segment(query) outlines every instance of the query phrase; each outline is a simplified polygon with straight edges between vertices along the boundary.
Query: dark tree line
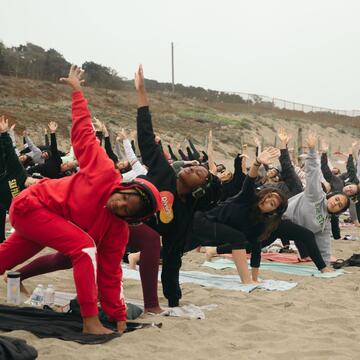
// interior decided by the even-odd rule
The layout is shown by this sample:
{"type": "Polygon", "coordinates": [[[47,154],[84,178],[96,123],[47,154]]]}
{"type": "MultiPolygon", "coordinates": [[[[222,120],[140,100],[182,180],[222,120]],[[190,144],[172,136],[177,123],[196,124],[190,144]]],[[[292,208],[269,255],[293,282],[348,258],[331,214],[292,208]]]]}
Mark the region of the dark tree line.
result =
{"type": "MultiPolygon", "coordinates": [[[[24,78],[28,78],[37,80],[56,81],[61,77],[67,74],[69,70],[70,64],[60,53],[53,49],[46,50],[41,47],[34,44],[30,43],[16,47],[7,47],[0,41],[0,74],[24,78]]],[[[112,89],[121,89],[124,85],[124,81],[117,75],[116,71],[112,69],[93,62],[85,62],[82,66],[86,72],[86,83],[91,86],[102,87],[112,89]]]]}
{"type": "MultiPolygon", "coordinates": [[[[0,74],[10,76],[55,82],[61,77],[67,74],[70,64],[60,53],[53,49],[46,50],[37,45],[30,43],[16,47],[7,47],[0,41],[0,74]]],[[[81,66],[85,71],[86,85],[110,89],[121,89],[132,86],[129,82],[120,77],[114,69],[92,62],[86,62],[81,66]]],[[[219,101],[227,103],[245,103],[246,101],[238,95],[204,89],[200,87],[184,86],[180,84],[175,84],[176,93],[186,97],[209,101],[219,101]]],[[[170,92],[172,88],[170,83],[161,83],[154,80],[146,80],[146,85],[149,90],[158,91],[166,91],[170,92]]]]}

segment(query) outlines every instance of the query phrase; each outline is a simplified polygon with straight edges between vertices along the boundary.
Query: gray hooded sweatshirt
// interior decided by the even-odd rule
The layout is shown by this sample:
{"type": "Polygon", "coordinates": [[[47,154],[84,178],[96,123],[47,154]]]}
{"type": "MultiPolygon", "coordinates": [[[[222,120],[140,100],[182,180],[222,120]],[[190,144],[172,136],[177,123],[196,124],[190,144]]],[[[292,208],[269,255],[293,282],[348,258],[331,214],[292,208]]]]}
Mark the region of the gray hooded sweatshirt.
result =
{"type": "Polygon", "coordinates": [[[310,230],[314,233],[316,241],[323,259],[328,266],[330,264],[331,252],[331,240],[330,236],[331,232],[330,215],[327,210],[327,202],[326,195],[322,189],[321,182],[322,176],[319,159],[315,150],[311,149],[307,155],[305,162],[306,186],[303,192],[289,199],[288,204],[288,208],[284,215],[295,223],[304,227],[310,230]]]}
{"type": "Polygon", "coordinates": [[[25,155],[27,155],[32,158],[33,162],[36,164],[43,164],[45,163],[45,159],[42,158],[42,152],[32,141],[29,136],[25,136],[25,139],[26,143],[31,151],[30,152],[25,155]]]}

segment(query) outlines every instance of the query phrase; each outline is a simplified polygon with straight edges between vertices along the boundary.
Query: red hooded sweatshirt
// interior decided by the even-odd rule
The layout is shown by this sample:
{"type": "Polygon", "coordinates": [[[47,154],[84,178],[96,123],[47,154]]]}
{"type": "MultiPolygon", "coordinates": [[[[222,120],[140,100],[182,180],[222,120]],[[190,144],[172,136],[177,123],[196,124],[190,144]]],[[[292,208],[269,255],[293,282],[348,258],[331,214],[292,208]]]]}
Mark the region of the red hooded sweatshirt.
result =
{"type": "MultiPolygon", "coordinates": [[[[125,189],[121,184],[122,178],[120,172],[114,169],[114,165],[96,139],[86,101],[81,91],[73,92],[72,113],[73,123],[71,133],[71,140],[76,158],[81,171],[72,176],[59,179],[45,179],[32,186],[20,194],[19,198],[27,194],[34,195],[42,205],[76,225],[91,236],[97,248],[97,282],[102,307],[109,317],[116,320],[126,320],[125,302],[122,296],[122,272],[120,264],[128,239],[129,230],[127,222],[111,213],[105,206],[111,194],[117,189],[125,189]]],[[[155,186],[144,179],[139,179],[152,193],[158,206],[161,202],[159,193],[155,186]]]]}

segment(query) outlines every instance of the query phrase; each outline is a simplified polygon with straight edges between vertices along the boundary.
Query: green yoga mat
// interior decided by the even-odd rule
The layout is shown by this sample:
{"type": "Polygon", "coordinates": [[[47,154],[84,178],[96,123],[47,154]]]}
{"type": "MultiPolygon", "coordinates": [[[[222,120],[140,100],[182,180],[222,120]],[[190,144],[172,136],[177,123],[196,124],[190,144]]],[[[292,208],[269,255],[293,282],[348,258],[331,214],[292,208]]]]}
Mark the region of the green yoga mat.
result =
{"type": "MultiPolygon", "coordinates": [[[[344,270],[340,269],[333,272],[326,273],[322,273],[314,266],[304,265],[290,264],[271,262],[261,262],[260,270],[268,270],[295,275],[304,276],[313,276],[323,278],[333,278],[344,274],[344,270]]],[[[222,259],[217,259],[211,262],[206,261],[202,266],[204,266],[219,270],[223,269],[230,268],[236,269],[235,263],[228,259],[222,259]]]]}

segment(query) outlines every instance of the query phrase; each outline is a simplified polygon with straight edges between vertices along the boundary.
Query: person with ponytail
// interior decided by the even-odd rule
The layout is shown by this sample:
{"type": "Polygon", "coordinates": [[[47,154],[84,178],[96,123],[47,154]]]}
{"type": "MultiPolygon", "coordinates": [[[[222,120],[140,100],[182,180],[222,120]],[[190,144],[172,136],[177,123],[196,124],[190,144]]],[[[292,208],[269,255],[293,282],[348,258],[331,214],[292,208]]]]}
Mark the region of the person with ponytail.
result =
{"type": "Polygon", "coordinates": [[[294,223],[305,227],[314,233],[315,239],[323,259],[328,266],[330,264],[331,252],[331,237],[330,239],[331,229],[330,220],[332,215],[339,215],[349,207],[350,201],[347,195],[341,191],[336,191],[326,194],[322,188],[320,163],[315,148],[317,142],[317,138],[314,134],[310,134],[306,139],[309,151],[305,160],[306,186],[303,192],[289,199],[289,205],[287,210],[284,215],[285,218],[290,220],[294,223]]]}
{"type": "Polygon", "coordinates": [[[274,188],[269,188],[256,191],[255,181],[258,175],[258,170],[261,165],[268,165],[279,153],[278,149],[268,148],[258,155],[245,179],[242,189],[237,195],[228,199],[209,211],[196,213],[193,226],[193,241],[201,246],[216,247],[217,253],[226,253],[231,252],[242,283],[246,284],[258,282],[258,275],[260,263],[261,242],[265,240],[276,230],[287,207],[287,197],[282,191],[274,188]],[[251,251],[251,274],[248,269],[246,249],[250,247],[251,251]]]}

